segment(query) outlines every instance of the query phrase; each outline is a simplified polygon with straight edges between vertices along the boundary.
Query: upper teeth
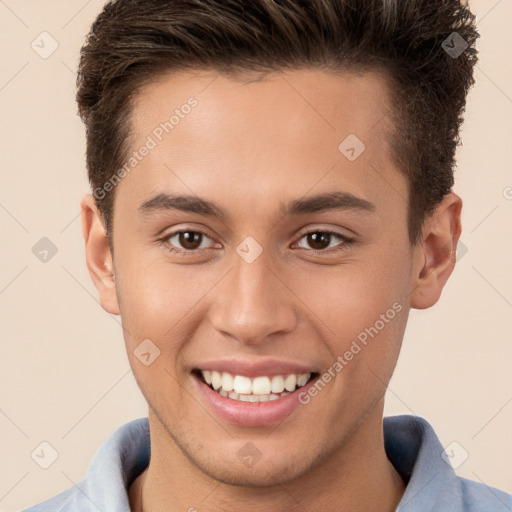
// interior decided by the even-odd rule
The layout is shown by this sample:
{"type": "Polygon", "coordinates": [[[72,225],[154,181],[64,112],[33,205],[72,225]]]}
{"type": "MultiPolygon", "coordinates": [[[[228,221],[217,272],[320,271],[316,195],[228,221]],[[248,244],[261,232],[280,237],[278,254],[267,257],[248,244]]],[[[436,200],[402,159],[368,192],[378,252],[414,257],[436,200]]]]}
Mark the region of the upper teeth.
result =
{"type": "Polygon", "coordinates": [[[227,392],[233,391],[240,394],[245,394],[264,395],[272,393],[280,393],[285,390],[290,392],[294,391],[297,385],[300,387],[305,385],[309,379],[311,375],[310,373],[304,374],[297,374],[279,375],[271,377],[265,376],[260,376],[253,379],[240,375],[233,375],[227,372],[220,372],[216,371],[202,370],[201,373],[204,379],[207,383],[212,385],[215,390],[222,389],[227,392]]]}

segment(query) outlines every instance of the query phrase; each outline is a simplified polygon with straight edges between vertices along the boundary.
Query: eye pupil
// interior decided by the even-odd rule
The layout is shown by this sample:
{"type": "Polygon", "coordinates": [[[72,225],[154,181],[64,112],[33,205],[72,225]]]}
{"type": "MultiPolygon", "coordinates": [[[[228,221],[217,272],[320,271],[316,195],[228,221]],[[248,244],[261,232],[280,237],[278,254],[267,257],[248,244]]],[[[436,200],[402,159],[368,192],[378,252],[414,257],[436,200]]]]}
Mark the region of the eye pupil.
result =
{"type": "Polygon", "coordinates": [[[312,248],[317,249],[323,249],[329,246],[330,240],[330,233],[315,232],[307,235],[308,239],[308,242],[312,248]]]}
{"type": "Polygon", "coordinates": [[[200,245],[201,241],[202,233],[184,231],[179,234],[179,244],[186,249],[196,249],[200,245]]]}

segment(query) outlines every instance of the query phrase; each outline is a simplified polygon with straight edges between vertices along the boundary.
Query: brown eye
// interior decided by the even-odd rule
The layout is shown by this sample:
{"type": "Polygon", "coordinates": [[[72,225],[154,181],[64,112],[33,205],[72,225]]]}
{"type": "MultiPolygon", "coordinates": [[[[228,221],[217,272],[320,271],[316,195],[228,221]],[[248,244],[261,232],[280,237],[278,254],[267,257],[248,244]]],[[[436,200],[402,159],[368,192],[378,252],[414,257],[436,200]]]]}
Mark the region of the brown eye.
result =
{"type": "Polygon", "coordinates": [[[189,250],[193,249],[197,249],[200,245],[202,238],[202,234],[195,232],[186,231],[178,233],[178,240],[182,247],[189,250]]]}
{"type": "Polygon", "coordinates": [[[311,249],[316,251],[331,252],[325,250],[328,249],[341,250],[353,243],[353,239],[339,233],[328,231],[315,231],[304,234],[299,241],[299,247],[303,249],[311,249]],[[307,241],[305,245],[300,244],[303,240],[307,241]]]}
{"type": "Polygon", "coordinates": [[[306,235],[307,241],[310,246],[314,249],[319,250],[327,248],[330,244],[331,234],[327,233],[319,232],[311,233],[306,235]]]}
{"type": "Polygon", "coordinates": [[[208,247],[204,240],[210,240],[206,234],[198,231],[186,230],[182,230],[170,234],[164,239],[171,247],[171,251],[179,252],[194,251],[208,247]]]}

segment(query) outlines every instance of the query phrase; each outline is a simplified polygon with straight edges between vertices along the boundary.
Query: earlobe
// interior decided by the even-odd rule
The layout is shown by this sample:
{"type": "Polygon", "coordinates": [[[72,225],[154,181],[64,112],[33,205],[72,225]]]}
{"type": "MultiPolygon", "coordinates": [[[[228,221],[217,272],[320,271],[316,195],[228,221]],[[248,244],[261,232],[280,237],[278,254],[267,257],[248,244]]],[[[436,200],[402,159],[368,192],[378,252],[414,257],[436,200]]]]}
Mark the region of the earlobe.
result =
{"type": "Polygon", "coordinates": [[[456,250],[461,231],[461,218],[462,201],[459,196],[452,192],[444,197],[437,207],[434,213],[426,221],[423,228],[422,240],[413,250],[413,270],[410,297],[410,308],[425,309],[434,305],[439,299],[445,285],[455,266],[456,250]]]}
{"type": "Polygon", "coordinates": [[[86,261],[88,269],[94,284],[99,293],[100,302],[103,308],[109,313],[119,315],[119,307],[115,285],[115,280],[112,257],[105,228],[101,214],[98,209],[94,197],[88,193],[83,199],[81,203],[81,214],[82,232],[84,237],[86,253],[86,261]]]}

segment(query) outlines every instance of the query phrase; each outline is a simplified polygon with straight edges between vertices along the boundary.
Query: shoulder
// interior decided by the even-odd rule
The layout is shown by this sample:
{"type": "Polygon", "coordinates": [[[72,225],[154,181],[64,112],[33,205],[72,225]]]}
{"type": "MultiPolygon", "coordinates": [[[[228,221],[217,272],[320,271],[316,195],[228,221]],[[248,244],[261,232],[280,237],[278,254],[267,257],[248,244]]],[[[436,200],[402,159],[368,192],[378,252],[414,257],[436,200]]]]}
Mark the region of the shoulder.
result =
{"type": "Polygon", "coordinates": [[[54,496],[40,503],[23,510],[22,512],[65,512],[73,510],[76,510],[75,505],[77,502],[77,493],[80,493],[80,489],[85,483],[84,479],[77,483],[78,488],[74,487],[69,488],[54,496]]]}
{"type": "Polygon", "coordinates": [[[512,496],[493,487],[458,476],[452,468],[450,458],[430,424],[425,419],[414,416],[404,415],[384,419],[384,432],[386,452],[389,459],[406,484],[406,489],[398,508],[397,512],[422,512],[434,510],[438,512],[512,512],[512,496]]]}
{"type": "Polygon", "coordinates": [[[469,512],[508,512],[512,511],[512,495],[490,486],[464,478],[459,477],[461,496],[464,506],[464,511],[469,512]]]}
{"type": "Polygon", "coordinates": [[[147,418],[139,418],[119,427],[105,440],[95,454],[88,468],[86,476],[71,487],[52,497],[40,503],[21,512],[70,512],[129,511],[128,489],[131,483],[145,468],[149,462],[150,454],[150,439],[149,426],[147,418]]]}

